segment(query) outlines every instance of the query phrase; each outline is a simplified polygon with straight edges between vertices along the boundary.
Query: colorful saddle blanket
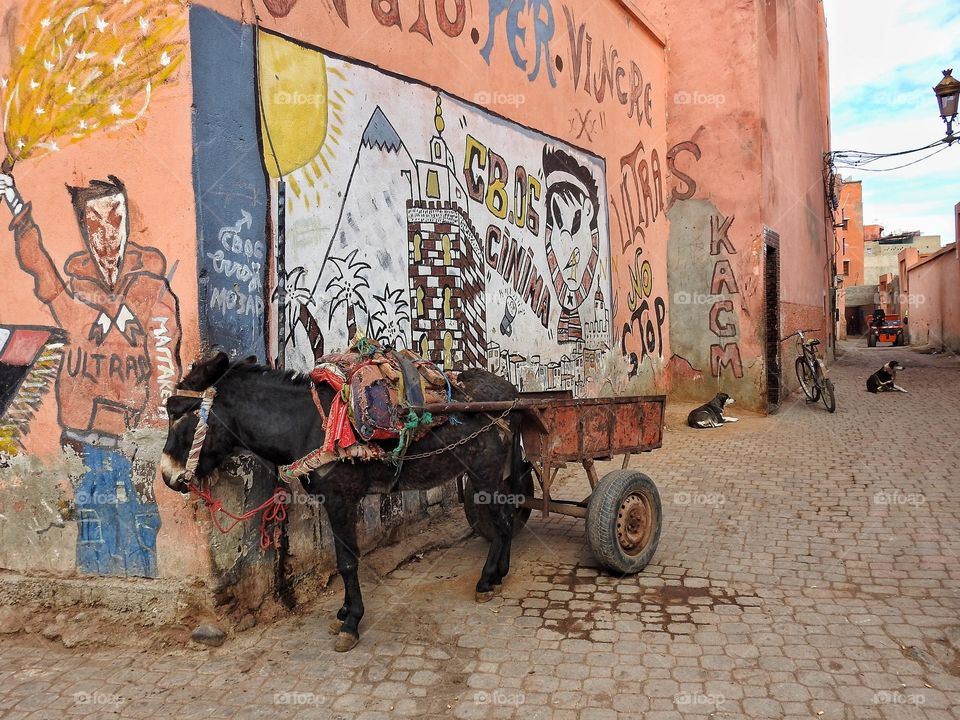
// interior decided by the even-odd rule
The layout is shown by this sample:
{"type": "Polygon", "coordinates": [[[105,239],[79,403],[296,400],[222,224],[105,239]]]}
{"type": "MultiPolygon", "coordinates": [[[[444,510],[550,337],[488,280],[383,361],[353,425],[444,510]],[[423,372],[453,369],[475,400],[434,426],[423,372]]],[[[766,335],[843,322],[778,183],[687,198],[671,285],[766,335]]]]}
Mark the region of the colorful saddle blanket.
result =
{"type": "Polygon", "coordinates": [[[359,442],[366,443],[379,440],[398,440],[404,446],[420,438],[432,428],[445,422],[447,418],[414,413],[410,406],[447,402],[457,381],[456,373],[444,373],[432,363],[408,350],[385,350],[368,338],[359,338],[345,353],[324,355],[309,376],[315,385],[327,384],[337,392],[325,421],[325,435],[324,452],[335,452],[337,448],[346,449],[359,442]]]}

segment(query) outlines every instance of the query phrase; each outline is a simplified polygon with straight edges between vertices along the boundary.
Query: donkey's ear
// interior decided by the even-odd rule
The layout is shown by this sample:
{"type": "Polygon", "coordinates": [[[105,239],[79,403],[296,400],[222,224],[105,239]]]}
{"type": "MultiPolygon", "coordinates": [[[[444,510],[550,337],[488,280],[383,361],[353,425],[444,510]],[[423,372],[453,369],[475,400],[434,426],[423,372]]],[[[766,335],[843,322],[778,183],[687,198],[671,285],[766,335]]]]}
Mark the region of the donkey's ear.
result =
{"type": "Polygon", "coordinates": [[[229,356],[224,351],[219,351],[211,357],[205,363],[205,371],[209,379],[209,385],[217,380],[225,373],[228,368],[230,363],[229,356]]]}
{"type": "Polygon", "coordinates": [[[205,390],[222,377],[229,367],[229,358],[226,353],[221,351],[209,354],[192,364],[188,373],[180,385],[186,389],[197,391],[205,390]]]}

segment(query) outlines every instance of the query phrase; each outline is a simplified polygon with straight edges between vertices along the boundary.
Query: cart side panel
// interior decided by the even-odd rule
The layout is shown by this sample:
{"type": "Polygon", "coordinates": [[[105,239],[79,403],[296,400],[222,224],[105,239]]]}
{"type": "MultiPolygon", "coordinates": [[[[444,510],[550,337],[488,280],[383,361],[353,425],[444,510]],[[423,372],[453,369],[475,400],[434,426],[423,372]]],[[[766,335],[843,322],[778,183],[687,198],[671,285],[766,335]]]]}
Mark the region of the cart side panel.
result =
{"type": "Polygon", "coordinates": [[[625,452],[635,452],[642,447],[641,437],[643,417],[643,409],[645,402],[625,403],[615,405],[616,418],[611,439],[611,448],[614,454],[619,454],[625,452]]]}
{"type": "Polygon", "coordinates": [[[617,423],[617,413],[613,406],[595,405],[581,408],[580,419],[580,453],[583,458],[598,458],[610,456],[614,430],[617,423]]]}
{"type": "Polygon", "coordinates": [[[545,455],[561,458],[577,457],[579,453],[581,438],[580,426],[578,409],[576,405],[565,406],[555,405],[545,408],[543,414],[546,424],[550,430],[550,436],[544,440],[545,455]]]}
{"type": "Polygon", "coordinates": [[[664,402],[662,398],[646,400],[642,405],[643,415],[641,424],[642,432],[642,447],[645,452],[661,447],[664,418],[664,402]]]}

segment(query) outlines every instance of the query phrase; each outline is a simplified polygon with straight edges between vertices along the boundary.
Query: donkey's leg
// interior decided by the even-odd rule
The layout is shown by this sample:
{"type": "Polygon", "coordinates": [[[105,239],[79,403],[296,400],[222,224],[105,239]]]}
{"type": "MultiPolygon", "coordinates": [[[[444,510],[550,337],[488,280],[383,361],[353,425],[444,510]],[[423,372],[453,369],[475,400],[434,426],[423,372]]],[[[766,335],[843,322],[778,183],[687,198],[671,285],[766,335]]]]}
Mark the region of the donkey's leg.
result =
{"type": "Polygon", "coordinates": [[[495,535],[491,542],[486,561],[476,588],[476,601],[481,603],[489,601],[494,595],[497,589],[501,584],[509,564],[510,543],[512,539],[512,518],[511,507],[505,504],[495,503],[486,508],[489,513],[495,531],[495,535]]]}
{"type": "Polygon", "coordinates": [[[356,536],[357,502],[354,498],[344,499],[327,497],[326,508],[334,536],[338,570],[344,583],[345,592],[344,605],[336,616],[342,622],[335,646],[335,651],[342,652],[352,649],[359,641],[359,625],[364,613],[359,577],[359,550],[356,536]]]}

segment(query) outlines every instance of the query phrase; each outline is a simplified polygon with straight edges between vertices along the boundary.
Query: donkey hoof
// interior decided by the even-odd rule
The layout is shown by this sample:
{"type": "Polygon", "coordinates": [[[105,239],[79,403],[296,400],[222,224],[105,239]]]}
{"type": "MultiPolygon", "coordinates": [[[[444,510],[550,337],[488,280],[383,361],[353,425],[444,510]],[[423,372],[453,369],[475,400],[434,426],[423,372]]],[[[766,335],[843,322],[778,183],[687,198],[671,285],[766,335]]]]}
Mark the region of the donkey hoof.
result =
{"type": "Polygon", "coordinates": [[[476,591],[475,598],[477,603],[480,604],[488,602],[494,598],[496,590],[491,590],[482,592],[480,591],[476,591]]]}
{"type": "Polygon", "coordinates": [[[501,584],[494,584],[493,589],[494,595],[498,597],[502,595],[503,585],[501,584]]]}
{"type": "Polygon", "coordinates": [[[336,652],[345,652],[354,648],[359,643],[359,636],[344,632],[339,632],[334,648],[336,652]]]}
{"type": "Polygon", "coordinates": [[[334,620],[329,624],[328,628],[330,635],[338,635],[342,626],[342,621],[338,620],[334,620]]]}

